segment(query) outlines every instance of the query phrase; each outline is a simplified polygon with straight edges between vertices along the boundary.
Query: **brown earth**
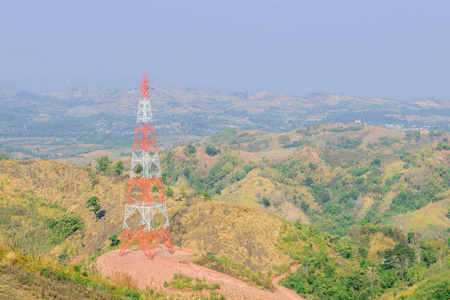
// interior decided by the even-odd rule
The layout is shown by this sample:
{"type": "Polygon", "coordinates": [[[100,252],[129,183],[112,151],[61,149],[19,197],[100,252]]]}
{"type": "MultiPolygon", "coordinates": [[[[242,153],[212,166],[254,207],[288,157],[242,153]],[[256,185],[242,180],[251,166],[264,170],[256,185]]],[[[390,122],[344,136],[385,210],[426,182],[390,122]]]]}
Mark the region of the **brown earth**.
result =
{"type": "Polygon", "coordinates": [[[119,255],[119,250],[111,251],[100,256],[97,260],[97,267],[102,274],[113,279],[115,273],[124,273],[130,276],[138,284],[139,288],[151,287],[156,288],[160,288],[170,293],[180,292],[175,290],[164,288],[164,282],[168,282],[172,279],[174,275],[179,273],[193,278],[204,279],[210,283],[216,283],[220,284],[220,288],[219,293],[225,295],[227,299],[282,299],[286,300],[303,299],[294,292],[277,284],[281,277],[274,278],[273,282],[276,288],[275,292],[259,289],[242,281],[211,269],[196,265],[192,261],[194,257],[194,251],[186,249],[180,250],[175,250],[174,255],[165,250],[161,250],[155,254],[152,260],[149,260],[142,251],[136,249],[126,252],[121,258],[119,255]]]}

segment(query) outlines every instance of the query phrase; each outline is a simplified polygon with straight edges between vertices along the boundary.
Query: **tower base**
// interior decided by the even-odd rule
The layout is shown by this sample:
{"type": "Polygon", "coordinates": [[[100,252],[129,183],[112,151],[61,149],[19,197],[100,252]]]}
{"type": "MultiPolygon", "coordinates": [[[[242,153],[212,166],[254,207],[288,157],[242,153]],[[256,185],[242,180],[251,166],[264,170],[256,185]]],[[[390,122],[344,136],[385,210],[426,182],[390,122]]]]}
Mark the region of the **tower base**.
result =
{"type": "Polygon", "coordinates": [[[173,254],[174,253],[172,243],[171,236],[170,227],[166,227],[162,226],[158,231],[139,231],[139,226],[135,232],[125,228],[122,232],[122,240],[120,252],[121,257],[131,245],[136,241],[142,250],[150,260],[156,252],[156,249],[160,243],[161,244],[165,245],[169,251],[173,254]]]}

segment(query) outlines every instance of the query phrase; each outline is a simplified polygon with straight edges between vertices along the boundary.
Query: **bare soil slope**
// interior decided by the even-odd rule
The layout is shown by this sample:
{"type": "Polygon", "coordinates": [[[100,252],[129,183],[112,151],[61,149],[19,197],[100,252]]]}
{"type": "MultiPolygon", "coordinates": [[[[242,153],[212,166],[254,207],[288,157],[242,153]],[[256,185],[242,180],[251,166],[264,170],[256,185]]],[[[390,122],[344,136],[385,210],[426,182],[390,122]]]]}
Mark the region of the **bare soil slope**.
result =
{"type": "Polygon", "coordinates": [[[142,251],[138,250],[126,252],[121,258],[119,255],[119,250],[106,253],[98,258],[97,263],[98,268],[104,276],[114,277],[114,273],[124,273],[129,275],[138,284],[140,288],[145,288],[146,286],[159,287],[169,292],[175,293],[176,291],[164,288],[164,281],[168,282],[178,273],[202,280],[205,279],[207,282],[220,284],[220,293],[226,296],[227,299],[283,299],[287,300],[292,299],[303,299],[294,292],[276,284],[277,291],[273,292],[259,289],[237,279],[204,267],[196,265],[192,263],[193,256],[189,250],[185,251],[176,250],[173,255],[167,251],[160,251],[154,256],[153,260],[149,260],[142,251]]]}

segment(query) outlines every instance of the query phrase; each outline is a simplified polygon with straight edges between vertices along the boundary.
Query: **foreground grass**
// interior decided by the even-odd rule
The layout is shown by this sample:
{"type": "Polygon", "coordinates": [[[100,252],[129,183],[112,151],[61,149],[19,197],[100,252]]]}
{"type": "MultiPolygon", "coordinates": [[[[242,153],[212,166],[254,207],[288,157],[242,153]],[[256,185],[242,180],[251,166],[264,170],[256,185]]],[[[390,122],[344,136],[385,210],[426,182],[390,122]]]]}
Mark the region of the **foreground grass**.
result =
{"type": "Polygon", "coordinates": [[[220,285],[216,283],[214,283],[208,284],[204,279],[203,281],[197,278],[195,280],[191,277],[184,275],[180,273],[181,274],[175,274],[172,280],[164,283],[164,286],[167,287],[178,290],[189,290],[193,291],[210,290],[210,291],[220,289],[220,285]]]}
{"type": "Polygon", "coordinates": [[[213,253],[208,252],[207,254],[200,257],[193,261],[195,264],[209,268],[214,270],[228,275],[235,278],[239,279],[252,285],[259,288],[268,290],[274,292],[276,289],[272,283],[270,278],[266,277],[259,273],[249,270],[242,266],[235,263],[224,257],[220,258],[216,258],[213,253]]]}
{"type": "Polygon", "coordinates": [[[219,284],[212,284],[177,273],[172,280],[164,285],[166,287],[181,291],[193,291],[189,294],[168,293],[162,290],[148,287],[144,290],[138,288],[137,282],[129,274],[117,273],[107,280],[96,271],[95,260],[103,251],[99,251],[91,257],[80,263],[69,267],[65,267],[50,261],[41,260],[37,257],[24,254],[16,249],[13,244],[4,239],[0,235],[0,299],[90,299],[131,299],[135,300],[146,299],[157,300],[161,299],[226,300],[224,296],[215,291],[221,288],[219,284]]]}
{"type": "Polygon", "coordinates": [[[84,272],[80,272],[75,268],[65,268],[50,262],[43,261],[31,256],[27,256],[16,250],[4,245],[0,245],[0,292],[1,298],[8,299],[30,299],[34,298],[53,299],[165,299],[169,299],[168,295],[164,292],[149,289],[142,291],[135,288],[127,288],[119,281],[114,285],[105,281],[101,276],[92,276],[84,272]]]}

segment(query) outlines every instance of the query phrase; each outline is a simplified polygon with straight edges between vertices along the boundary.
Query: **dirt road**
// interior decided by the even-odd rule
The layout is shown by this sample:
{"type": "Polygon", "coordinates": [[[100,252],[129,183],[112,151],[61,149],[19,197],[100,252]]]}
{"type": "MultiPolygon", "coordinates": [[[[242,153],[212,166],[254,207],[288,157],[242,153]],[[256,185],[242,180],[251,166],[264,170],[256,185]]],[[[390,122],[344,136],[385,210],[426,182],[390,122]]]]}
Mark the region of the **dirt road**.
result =
{"type": "Polygon", "coordinates": [[[294,292],[278,285],[279,278],[273,281],[277,291],[272,293],[266,290],[261,290],[237,279],[221,273],[192,263],[193,255],[193,251],[183,250],[184,251],[176,250],[173,255],[167,251],[161,251],[154,256],[153,260],[149,260],[142,251],[138,250],[127,251],[121,258],[118,250],[109,252],[102,255],[97,259],[97,265],[101,273],[106,276],[112,277],[114,273],[125,273],[132,277],[135,282],[142,288],[149,286],[160,288],[170,292],[174,292],[163,287],[164,281],[169,281],[173,278],[174,274],[180,273],[195,278],[204,279],[208,282],[213,283],[219,283],[221,286],[219,292],[227,297],[227,299],[266,299],[301,300],[302,298],[294,292]]]}

